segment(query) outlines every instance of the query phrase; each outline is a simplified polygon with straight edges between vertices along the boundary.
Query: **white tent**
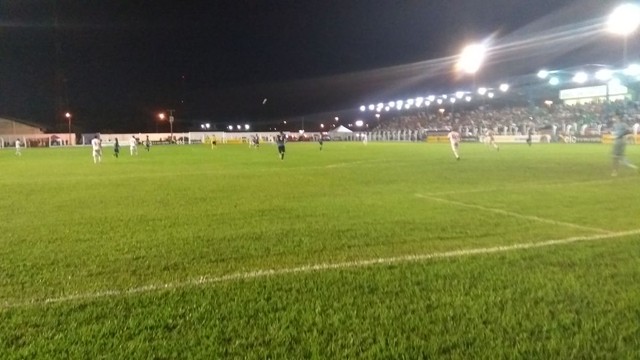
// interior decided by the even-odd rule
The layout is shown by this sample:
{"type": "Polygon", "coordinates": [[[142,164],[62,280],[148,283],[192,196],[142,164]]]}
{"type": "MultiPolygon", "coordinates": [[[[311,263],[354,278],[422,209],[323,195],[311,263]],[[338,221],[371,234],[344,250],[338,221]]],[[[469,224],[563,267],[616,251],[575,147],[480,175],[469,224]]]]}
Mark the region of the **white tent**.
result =
{"type": "Polygon", "coordinates": [[[342,125],[339,126],[329,131],[330,134],[350,134],[354,132],[347,128],[342,125]]]}
{"type": "Polygon", "coordinates": [[[347,128],[342,125],[339,126],[329,131],[329,136],[333,139],[340,139],[345,138],[349,136],[354,132],[347,128]]]}

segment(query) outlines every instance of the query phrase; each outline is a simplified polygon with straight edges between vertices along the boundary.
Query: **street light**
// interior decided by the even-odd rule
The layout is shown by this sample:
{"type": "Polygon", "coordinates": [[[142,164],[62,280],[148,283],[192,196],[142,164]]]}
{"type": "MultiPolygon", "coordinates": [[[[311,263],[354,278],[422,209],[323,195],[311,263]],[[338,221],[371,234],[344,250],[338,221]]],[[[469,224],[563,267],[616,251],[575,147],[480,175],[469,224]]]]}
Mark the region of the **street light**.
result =
{"type": "MultiPolygon", "coordinates": [[[[166,111],[170,112],[169,113],[170,133],[170,144],[173,143],[173,125],[174,119],[173,112],[176,110],[171,109],[166,111]]],[[[159,113],[158,116],[160,120],[164,120],[165,118],[165,113],[163,112],[161,113],[159,113]]]]}
{"type": "Polygon", "coordinates": [[[623,66],[627,66],[627,38],[632,33],[640,26],[640,6],[633,4],[627,3],[621,5],[614,9],[614,10],[610,15],[607,22],[607,29],[612,33],[623,36],[623,66]]]}
{"type": "Polygon", "coordinates": [[[72,144],[71,141],[71,117],[72,117],[71,113],[67,112],[64,114],[68,121],[68,144],[69,146],[72,144]]]}

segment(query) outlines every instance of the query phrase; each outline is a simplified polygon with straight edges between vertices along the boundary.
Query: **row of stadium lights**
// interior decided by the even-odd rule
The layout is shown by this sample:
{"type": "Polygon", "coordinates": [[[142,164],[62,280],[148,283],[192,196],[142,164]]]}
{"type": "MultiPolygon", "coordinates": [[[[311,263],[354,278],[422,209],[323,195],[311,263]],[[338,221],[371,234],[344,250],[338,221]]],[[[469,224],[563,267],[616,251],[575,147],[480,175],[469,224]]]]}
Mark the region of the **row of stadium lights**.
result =
{"type": "MultiPolygon", "coordinates": [[[[618,6],[610,15],[606,24],[607,30],[612,33],[623,36],[624,40],[624,57],[623,61],[626,66],[626,55],[627,37],[640,26],[640,7],[632,2],[618,6]]],[[[426,101],[421,97],[405,100],[391,101],[387,103],[370,104],[369,106],[361,105],[359,109],[363,112],[367,110],[379,112],[383,109],[388,111],[394,108],[399,110],[411,108],[415,103],[416,107],[432,105],[434,99],[439,105],[448,99],[453,105],[459,99],[463,98],[468,102],[472,100],[469,94],[462,92],[456,92],[455,97],[444,95],[437,99],[433,96],[429,96],[426,101]]],[[[474,76],[481,67],[486,55],[487,49],[484,43],[467,45],[461,53],[456,66],[457,70],[474,76]]],[[[595,78],[601,81],[615,81],[612,70],[602,69],[595,74],[595,78]]],[[[637,76],[640,81],[640,65],[633,64],[622,72],[629,76],[637,76]]],[[[572,80],[577,83],[586,83],[589,79],[589,75],[584,72],[579,72],[574,75],[572,80]]],[[[492,98],[495,94],[485,88],[478,88],[478,94],[492,98]]],[[[542,70],[538,73],[539,77],[544,79],[554,72],[542,70]]],[[[550,85],[558,85],[561,81],[556,75],[549,79],[550,85]]],[[[502,84],[499,90],[508,91],[508,84],[502,84]]]]}
{"type": "MultiPolygon", "coordinates": [[[[615,84],[619,84],[620,80],[615,77],[616,73],[629,77],[634,77],[640,81],[640,65],[636,64],[632,64],[620,71],[616,71],[609,69],[602,69],[595,72],[593,76],[596,80],[604,82],[612,82],[615,84]]],[[[540,79],[548,79],[548,83],[553,86],[556,86],[560,84],[560,77],[555,74],[568,73],[568,72],[561,70],[553,70],[551,71],[543,69],[538,72],[537,75],[540,79]]],[[[579,71],[572,75],[571,81],[578,84],[582,84],[590,80],[590,76],[587,72],[579,71]]]]}
{"type": "MultiPolygon", "coordinates": [[[[362,105],[360,107],[360,111],[364,112],[368,110],[379,113],[383,110],[388,111],[395,109],[399,110],[413,108],[428,107],[435,103],[436,104],[441,105],[447,102],[454,104],[458,101],[462,101],[471,102],[473,98],[471,92],[459,91],[454,94],[450,95],[445,94],[438,97],[434,95],[427,96],[426,98],[422,97],[411,98],[406,100],[402,100],[390,101],[386,103],[369,104],[368,106],[362,105]]],[[[493,98],[495,97],[495,93],[492,88],[480,87],[477,91],[477,95],[493,98]]],[[[498,90],[504,93],[509,90],[509,84],[504,83],[499,86],[498,90]]]]}

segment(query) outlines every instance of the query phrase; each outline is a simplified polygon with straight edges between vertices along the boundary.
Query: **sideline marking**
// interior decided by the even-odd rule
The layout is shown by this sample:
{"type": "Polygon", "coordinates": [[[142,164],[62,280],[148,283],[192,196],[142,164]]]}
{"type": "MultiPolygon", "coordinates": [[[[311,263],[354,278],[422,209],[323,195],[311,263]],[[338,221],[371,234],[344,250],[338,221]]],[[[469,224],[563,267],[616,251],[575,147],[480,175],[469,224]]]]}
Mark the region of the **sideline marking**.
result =
{"type": "Polygon", "coordinates": [[[120,290],[108,290],[90,293],[79,293],[67,296],[42,299],[33,299],[21,302],[8,302],[0,303],[0,309],[9,309],[32,306],[45,306],[50,304],[65,303],[75,301],[89,301],[111,297],[120,297],[159,291],[201,286],[211,284],[265,278],[290,274],[304,274],[332,270],[337,270],[403,263],[426,261],[436,259],[452,258],[477,255],[498,253],[582,242],[624,237],[640,234],[640,229],[585,236],[581,236],[538,242],[532,242],[501,246],[455,250],[443,252],[410,255],[335,263],[322,263],[290,268],[272,269],[263,269],[247,272],[239,272],[215,277],[205,276],[185,281],[161,284],[151,284],[139,287],[120,290]]]}
{"type": "MultiPolygon", "coordinates": [[[[609,184],[615,181],[611,179],[605,179],[601,180],[594,180],[584,181],[568,182],[540,183],[536,182],[516,184],[516,185],[477,189],[459,190],[445,191],[427,193],[423,195],[430,196],[457,195],[460,194],[477,193],[512,190],[528,189],[532,187],[540,188],[560,186],[588,185],[609,184]]],[[[622,178],[626,180],[631,178],[622,178]]]]}
{"type": "Polygon", "coordinates": [[[531,215],[525,215],[509,211],[499,209],[464,203],[452,200],[449,200],[421,194],[416,194],[416,197],[437,201],[454,205],[491,212],[523,219],[538,221],[554,225],[566,226],[584,230],[594,231],[604,233],[612,233],[611,231],[603,229],[586,226],[543,218],[531,215]]]}

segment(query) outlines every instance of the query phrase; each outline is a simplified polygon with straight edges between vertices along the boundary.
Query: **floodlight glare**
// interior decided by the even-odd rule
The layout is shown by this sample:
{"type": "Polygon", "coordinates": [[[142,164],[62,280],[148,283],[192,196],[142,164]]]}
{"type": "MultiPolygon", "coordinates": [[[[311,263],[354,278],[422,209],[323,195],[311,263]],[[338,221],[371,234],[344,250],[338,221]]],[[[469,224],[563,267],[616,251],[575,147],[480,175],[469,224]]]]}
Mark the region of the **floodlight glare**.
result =
{"type": "Polygon", "coordinates": [[[507,92],[508,91],[510,86],[509,85],[509,84],[504,83],[499,86],[499,90],[503,92],[507,92]]]}
{"type": "Polygon", "coordinates": [[[483,87],[480,87],[478,90],[478,94],[483,96],[484,95],[487,93],[487,88],[483,87]]]}
{"type": "Polygon", "coordinates": [[[444,99],[439,99],[441,98],[437,99],[437,103],[440,104],[442,104],[443,100],[444,99]]]}
{"type": "Polygon", "coordinates": [[[461,99],[464,97],[464,92],[462,91],[457,91],[455,94],[456,98],[461,99]]]}
{"type": "Polygon", "coordinates": [[[611,33],[626,36],[634,32],[640,24],[640,8],[638,5],[627,3],[628,4],[623,4],[614,9],[614,10],[610,15],[607,22],[607,28],[611,33]]]}
{"type": "Polygon", "coordinates": [[[394,101],[390,101],[388,104],[389,107],[395,107],[395,103],[394,101]]]}
{"type": "Polygon", "coordinates": [[[387,106],[383,109],[388,112],[390,109],[390,108],[391,107],[387,106]]]}
{"type": "Polygon", "coordinates": [[[445,94],[443,95],[442,96],[443,99],[447,99],[449,97],[445,94]]]}
{"type": "Polygon", "coordinates": [[[490,98],[493,98],[494,97],[494,93],[492,92],[490,92],[486,95],[490,98]]]}
{"type": "Polygon", "coordinates": [[[465,47],[460,55],[459,60],[457,64],[458,69],[466,73],[471,74],[475,74],[480,68],[485,58],[486,52],[486,47],[482,44],[473,44],[465,47]]]}
{"type": "Polygon", "coordinates": [[[472,100],[472,97],[470,96],[466,96],[465,99],[468,103],[469,102],[472,100]]]}
{"type": "Polygon", "coordinates": [[[607,69],[600,69],[602,70],[598,70],[595,74],[595,78],[598,80],[602,81],[606,81],[610,80],[613,76],[613,72],[611,70],[607,69]]]}
{"type": "Polygon", "coordinates": [[[577,83],[581,84],[586,82],[588,79],[588,74],[587,74],[584,72],[579,72],[575,74],[572,80],[577,83]]]}
{"type": "Polygon", "coordinates": [[[366,108],[363,104],[361,107],[360,105],[360,111],[364,112],[365,110],[366,112],[366,108]]]}
{"type": "Polygon", "coordinates": [[[375,109],[375,105],[374,104],[370,104],[368,107],[369,110],[372,111],[375,109]]]}
{"type": "Polygon", "coordinates": [[[406,104],[411,105],[415,104],[414,103],[414,99],[407,99],[406,102],[406,104]]]}
{"type": "Polygon", "coordinates": [[[613,78],[607,83],[609,87],[616,87],[621,85],[621,80],[617,78],[613,78]]]}
{"type": "Polygon", "coordinates": [[[428,102],[433,102],[435,100],[435,96],[434,95],[430,95],[426,98],[430,101],[428,102]]]}
{"type": "Polygon", "coordinates": [[[365,123],[361,120],[357,120],[355,123],[355,125],[358,127],[360,127],[365,123]]]}
{"type": "Polygon", "coordinates": [[[452,104],[456,102],[456,98],[454,97],[453,97],[449,99],[452,104]]]}
{"type": "Polygon", "coordinates": [[[382,103],[378,103],[376,107],[381,108],[385,105],[382,103]]]}
{"type": "Polygon", "coordinates": [[[631,64],[625,69],[624,69],[623,73],[628,76],[636,76],[640,75],[640,65],[638,64],[631,64]]]}
{"type": "Polygon", "coordinates": [[[559,78],[557,77],[553,77],[549,79],[549,84],[553,86],[557,86],[560,82],[559,78]]]}
{"type": "Polygon", "coordinates": [[[249,124],[245,124],[244,127],[245,130],[249,130],[250,129],[250,125],[249,124]]]}
{"type": "Polygon", "coordinates": [[[542,79],[546,79],[549,75],[549,71],[545,70],[540,70],[537,74],[538,77],[542,79]]]}

